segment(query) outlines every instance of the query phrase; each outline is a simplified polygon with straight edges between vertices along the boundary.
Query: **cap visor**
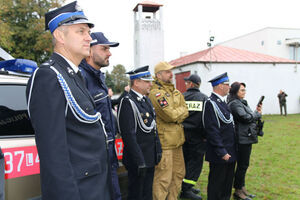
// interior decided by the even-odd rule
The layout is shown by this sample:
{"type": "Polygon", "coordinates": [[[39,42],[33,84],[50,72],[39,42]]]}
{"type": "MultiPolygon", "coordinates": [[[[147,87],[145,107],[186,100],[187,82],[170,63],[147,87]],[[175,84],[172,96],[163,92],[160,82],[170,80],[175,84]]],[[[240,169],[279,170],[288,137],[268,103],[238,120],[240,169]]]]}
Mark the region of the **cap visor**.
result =
{"type": "Polygon", "coordinates": [[[91,28],[95,27],[94,26],[94,24],[89,21],[85,19],[81,19],[73,21],[66,23],[62,24],[64,25],[68,25],[81,24],[86,24],[91,28]]]}
{"type": "Polygon", "coordinates": [[[96,45],[106,45],[111,47],[115,47],[119,46],[119,43],[117,42],[113,42],[101,43],[97,43],[97,42],[95,39],[96,42],[92,43],[91,42],[91,46],[96,45]]]}
{"type": "Polygon", "coordinates": [[[154,79],[150,76],[151,77],[146,77],[140,78],[141,80],[146,81],[153,81],[154,79]]]}

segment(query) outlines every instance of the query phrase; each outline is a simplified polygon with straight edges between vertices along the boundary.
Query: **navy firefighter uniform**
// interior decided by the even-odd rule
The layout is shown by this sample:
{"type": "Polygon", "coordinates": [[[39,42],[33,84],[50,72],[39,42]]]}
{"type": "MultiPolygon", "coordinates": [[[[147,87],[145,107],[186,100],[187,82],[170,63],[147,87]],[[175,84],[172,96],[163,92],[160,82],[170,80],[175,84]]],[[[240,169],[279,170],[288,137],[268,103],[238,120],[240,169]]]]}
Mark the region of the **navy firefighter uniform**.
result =
{"type": "Polygon", "coordinates": [[[191,87],[187,89],[187,91],[183,93],[185,100],[187,106],[189,111],[189,116],[183,122],[185,138],[185,142],[183,145],[183,151],[185,163],[186,173],[185,177],[182,184],[182,192],[181,196],[195,196],[191,192],[196,190],[192,189],[192,188],[197,182],[202,170],[204,156],[206,149],[206,142],[203,125],[202,121],[203,107],[205,101],[208,97],[200,91],[199,87],[200,87],[201,80],[199,76],[195,74],[192,75],[183,79],[186,81],[189,81],[196,85],[195,87],[191,87]]]}
{"type": "MultiPolygon", "coordinates": [[[[117,171],[118,166],[118,161],[115,149],[115,142],[116,128],[115,126],[116,122],[114,117],[112,113],[112,105],[111,100],[108,94],[108,89],[105,83],[105,77],[103,72],[94,68],[86,62],[85,58],[80,64],[79,68],[84,79],[86,84],[86,86],[92,96],[96,106],[96,111],[101,113],[107,136],[109,154],[111,165],[111,172],[113,191],[113,200],[121,200],[121,195],[118,178],[117,171]]],[[[119,45],[119,43],[113,42],[109,42],[105,36],[101,32],[91,33],[92,40],[91,46],[99,44],[104,45],[115,47],[119,45]]]]}
{"type": "MultiPolygon", "coordinates": [[[[40,168],[42,200],[90,200],[94,199],[111,200],[109,164],[105,132],[103,125],[101,124],[101,114],[95,111],[95,105],[93,100],[85,86],[81,76],[77,73],[78,67],[63,55],[57,53],[53,53],[49,60],[37,69],[29,80],[26,91],[26,95],[28,103],[28,110],[31,122],[35,132],[35,138],[40,161],[40,168]]],[[[84,23],[90,25],[82,11],[77,10],[78,6],[74,2],[55,10],[46,13],[46,25],[50,30],[52,34],[59,25],[65,25],[72,26],[73,24],[84,23]]],[[[76,31],[68,29],[72,33],[76,31]]]]}
{"type": "MultiPolygon", "coordinates": [[[[132,87],[128,94],[120,101],[118,112],[118,123],[124,144],[123,159],[123,163],[128,171],[128,200],[152,200],[152,189],[155,165],[159,163],[162,151],[156,128],[155,115],[154,109],[149,98],[135,91],[134,91],[132,87]]],[[[127,73],[130,75],[131,80],[138,79],[149,81],[153,80],[148,70],[148,66],[146,66],[127,73]]]]}
{"type": "MultiPolygon", "coordinates": [[[[203,113],[203,119],[206,137],[207,137],[207,147],[205,159],[209,162],[209,164],[208,193],[208,200],[229,200],[231,195],[232,185],[233,181],[236,156],[235,141],[234,124],[233,117],[225,101],[225,97],[213,92],[205,103],[203,113]],[[221,159],[228,154],[231,156],[228,160],[221,159]]],[[[225,84],[229,84],[229,79],[226,72],[211,80],[210,81],[213,87],[216,87],[220,84],[225,84]]],[[[225,85],[219,85],[223,90],[225,85]]],[[[225,86],[228,87],[229,92],[229,86],[225,86]]]]}

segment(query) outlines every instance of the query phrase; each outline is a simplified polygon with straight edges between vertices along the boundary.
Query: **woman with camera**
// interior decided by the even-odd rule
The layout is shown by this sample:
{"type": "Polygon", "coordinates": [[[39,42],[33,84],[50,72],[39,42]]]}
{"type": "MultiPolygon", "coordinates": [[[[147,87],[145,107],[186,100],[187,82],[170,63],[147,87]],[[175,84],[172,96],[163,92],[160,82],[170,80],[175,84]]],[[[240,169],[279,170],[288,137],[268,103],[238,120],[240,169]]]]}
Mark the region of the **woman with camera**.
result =
{"type": "Polygon", "coordinates": [[[256,196],[247,192],[245,185],[245,178],[247,170],[249,166],[252,144],[253,144],[258,142],[257,135],[257,122],[261,117],[261,112],[262,104],[258,105],[255,111],[253,112],[248,105],[247,101],[244,99],[246,94],[245,83],[234,82],[231,86],[228,98],[227,99],[229,108],[230,108],[234,118],[236,134],[237,142],[237,166],[235,174],[234,185],[235,190],[234,195],[235,199],[249,200],[256,196]]]}

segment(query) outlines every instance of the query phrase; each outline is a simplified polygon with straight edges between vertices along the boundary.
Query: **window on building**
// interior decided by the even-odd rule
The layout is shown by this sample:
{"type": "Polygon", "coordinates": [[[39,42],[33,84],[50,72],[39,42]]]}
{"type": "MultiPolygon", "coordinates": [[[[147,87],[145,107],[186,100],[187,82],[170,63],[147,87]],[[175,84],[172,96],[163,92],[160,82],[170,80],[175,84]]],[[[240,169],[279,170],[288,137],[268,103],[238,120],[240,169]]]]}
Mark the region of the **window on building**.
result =
{"type": "Polygon", "coordinates": [[[278,40],[277,43],[277,45],[281,45],[281,40],[278,40]]]}
{"type": "Polygon", "coordinates": [[[290,52],[290,59],[300,61],[300,50],[299,46],[298,48],[294,46],[290,46],[289,48],[290,52]]]}
{"type": "Polygon", "coordinates": [[[264,41],[261,41],[261,46],[264,46],[264,41]]]}

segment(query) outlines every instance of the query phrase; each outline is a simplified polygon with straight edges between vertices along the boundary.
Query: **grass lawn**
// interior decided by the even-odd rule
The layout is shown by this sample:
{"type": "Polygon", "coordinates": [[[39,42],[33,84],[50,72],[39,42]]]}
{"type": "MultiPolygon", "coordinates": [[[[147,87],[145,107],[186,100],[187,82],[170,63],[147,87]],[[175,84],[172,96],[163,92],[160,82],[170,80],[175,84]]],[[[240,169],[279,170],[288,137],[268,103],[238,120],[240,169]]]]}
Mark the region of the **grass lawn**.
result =
{"type": "MultiPolygon", "coordinates": [[[[294,114],[286,117],[277,115],[266,115],[262,117],[265,122],[264,127],[264,136],[259,138],[259,143],[253,145],[250,164],[246,178],[246,188],[251,192],[257,195],[253,200],[300,200],[300,114],[294,114]]],[[[207,200],[206,192],[208,173],[208,163],[204,162],[203,170],[196,187],[201,189],[202,197],[207,200]]]]}

